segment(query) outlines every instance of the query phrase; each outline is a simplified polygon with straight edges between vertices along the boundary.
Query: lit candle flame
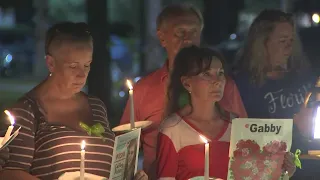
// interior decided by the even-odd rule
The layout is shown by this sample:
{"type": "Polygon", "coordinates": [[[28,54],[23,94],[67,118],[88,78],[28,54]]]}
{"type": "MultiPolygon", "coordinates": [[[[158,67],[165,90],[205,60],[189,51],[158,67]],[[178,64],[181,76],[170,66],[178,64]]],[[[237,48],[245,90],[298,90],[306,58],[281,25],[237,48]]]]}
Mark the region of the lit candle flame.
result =
{"type": "Polygon", "coordinates": [[[207,138],[203,137],[205,136],[200,135],[199,136],[204,143],[207,144],[208,142],[207,138]]]}
{"type": "Polygon", "coordinates": [[[134,89],[133,88],[132,84],[130,80],[127,80],[127,85],[130,90],[134,89]]]}
{"type": "Polygon", "coordinates": [[[5,113],[8,117],[10,121],[11,125],[14,125],[15,122],[13,114],[12,116],[11,113],[7,110],[4,111],[5,113]]]}
{"type": "Polygon", "coordinates": [[[81,144],[81,150],[84,150],[86,145],[86,142],[83,140],[81,144]]]}

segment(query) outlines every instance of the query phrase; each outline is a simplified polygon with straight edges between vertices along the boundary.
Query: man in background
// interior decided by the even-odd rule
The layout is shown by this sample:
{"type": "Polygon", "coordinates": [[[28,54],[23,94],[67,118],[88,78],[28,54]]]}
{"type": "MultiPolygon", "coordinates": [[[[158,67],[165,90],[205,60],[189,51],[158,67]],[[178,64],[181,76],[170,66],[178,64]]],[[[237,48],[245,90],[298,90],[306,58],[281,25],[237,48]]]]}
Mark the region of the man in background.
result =
{"type": "MultiPolygon", "coordinates": [[[[157,142],[158,128],[160,123],[163,118],[164,107],[166,96],[166,91],[170,72],[173,67],[174,58],[181,48],[192,45],[200,46],[201,33],[204,25],[201,12],[196,8],[188,4],[177,4],[165,7],[157,17],[157,36],[160,42],[161,46],[165,48],[167,53],[167,59],[163,67],[153,72],[147,76],[139,80],[134,86],[134,93],[133,97],[134,101],[134,105],[135,121],[143,121],[145,120],[152,121],[153,124],[149,127],[142,131],[141,137],[144,156],[143,167],[144,171],[149,175],[149,178],[153,179],[155,172],[156,146],[157,142]]],[[[232,79],[228,79],[225,88],[231,89],[224,96],[229,101],[224,101],[223,106],[226,110],[234,113],[241,117],[247,117],[246,112],[244,108],[238,91],[232,79]]],[[[125,124],[130,122],[130,102],[128,102],[124,111],[120,124],[125,124]]]]}

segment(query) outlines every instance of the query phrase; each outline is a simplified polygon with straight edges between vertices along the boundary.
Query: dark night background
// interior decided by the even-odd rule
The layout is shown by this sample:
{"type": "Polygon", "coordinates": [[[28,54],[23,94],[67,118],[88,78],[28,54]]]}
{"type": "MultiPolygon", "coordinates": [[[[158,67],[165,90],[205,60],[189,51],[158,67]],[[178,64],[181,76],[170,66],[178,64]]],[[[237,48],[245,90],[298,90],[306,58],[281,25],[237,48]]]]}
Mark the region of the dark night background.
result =
{"type": "Polygon", "coordinates": [[[189,2],[200,8],[204,15],[205,23],[203,34],[203,44],[218,48],[223,52],[231,65],[235,53],[245,39],[244,35],[248,27],[257,13],[265,8],[277,8],[295,14],[299,34],[303,43],[303,47],[315,70],[319,72],[319,60],[320,54],[318,49],[320,40],[319,32],[320,26],[318,26],[317,13],[320,13],[320,0],[314,0],[133,0],[0,0],[0,110],[14,102],[20,96],[29,90],[48,75],[45,66],[43,44],[46,29],[56,22],[69,20],[77,22],[84,21],[88,23],[94,39],[94,59],[85,90],[102,99],[108,107],[109,119],[113,126],[118,124],[123,109],[127,99],[127,90],[124,79],[129,78],[137,80],[162,65],[165,59],[164,50],[160,47],[155,34],[155,18],[164,6],[172,3],[189,2]]]}

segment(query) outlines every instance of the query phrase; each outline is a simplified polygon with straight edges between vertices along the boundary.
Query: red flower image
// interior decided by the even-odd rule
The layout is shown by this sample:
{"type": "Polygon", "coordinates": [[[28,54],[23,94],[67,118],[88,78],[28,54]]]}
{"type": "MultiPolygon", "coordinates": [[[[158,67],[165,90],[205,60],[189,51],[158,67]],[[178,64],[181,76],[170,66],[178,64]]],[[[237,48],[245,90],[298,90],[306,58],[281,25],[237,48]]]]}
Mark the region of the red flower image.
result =
{"type": "Polygon", "coordinates": [[[281,141],[282,142],[278,141],[273,141],[269,143],[263,147],[263,151],[266,152],[274,154],[281,152],[285,152],[287,147],[286,143],[281,141]]]}
{"type": "Polygon", "coordinates": [[[284,157],[285,153],[279,153],[275,154],[270,154],[270,156],[266,156],[265,161],[264,159],[264,164],[266,167],[264,172],[265,172],[271,175],[271,177],[280,177],[282,173],[282,167],[284,159],[284,157]]]}
{"type": "Polygon", "coordinates": [[[230,166],[234,180],[241,180],[245,179],[250,180],[277,180],[281,177],[283,160],[284,160],[284,156],[286,148],[286,142],[273,141],[267,144],[263,147],[263,151],[260,150],[260,146],[253,140],[241,140],[236,145],[237,149],[233,153],[233,157],[231,161],[231,165],[230,166]]]}
{"type": "Polygon", "coordinates": [[[246,156],[253,153],[257,153],[260,152],[260,147],[255,141],[251,140],[241,140],[237,143],[236,148],[236,150],[234,152],[234,157],[237,156],[246,156]]]}

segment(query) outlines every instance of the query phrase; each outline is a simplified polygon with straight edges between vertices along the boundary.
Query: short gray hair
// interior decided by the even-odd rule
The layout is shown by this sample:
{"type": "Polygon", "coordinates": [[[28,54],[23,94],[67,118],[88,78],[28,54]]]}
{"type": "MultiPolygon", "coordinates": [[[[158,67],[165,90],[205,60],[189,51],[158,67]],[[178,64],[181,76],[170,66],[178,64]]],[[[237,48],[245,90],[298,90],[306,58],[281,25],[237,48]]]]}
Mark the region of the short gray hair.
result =
{"type": "Polygon", "coordinates": [[[157,26],[158,31],[166,21],[171,18],[174,17],[178,16],[182,14],[192,14],[198,17],[201,26],[201,30],[203,28],[204,22],[202,14],[200,10],[191,4],[187,3],[184,3],[180,4],[174,4],[166,6],[160,13],[157,18],[157,22],[156,20],[157,26]]]}

